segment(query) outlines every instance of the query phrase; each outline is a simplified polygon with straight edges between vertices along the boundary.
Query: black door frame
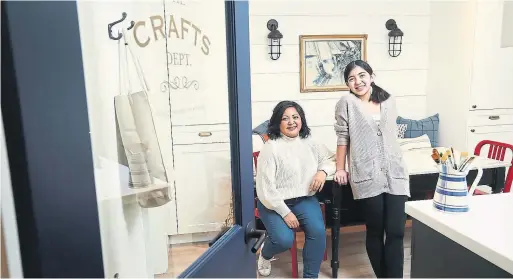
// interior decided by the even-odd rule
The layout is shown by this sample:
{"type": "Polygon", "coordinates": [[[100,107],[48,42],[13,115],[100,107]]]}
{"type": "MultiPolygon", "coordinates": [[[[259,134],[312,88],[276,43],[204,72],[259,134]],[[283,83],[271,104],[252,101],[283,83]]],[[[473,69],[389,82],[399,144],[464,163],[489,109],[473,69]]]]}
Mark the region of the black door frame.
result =
{"type": "MultiPolygon", "coordinates": [[[[2,39],[2,111],[11,175],[24,277],[62,277],[105,278],[102,253],[87,105],[76,1],[1,1],[2,39]]],[[[213,248],[220,250],[230,236],[243,237],[244,225],[253,220],[253,211],[246,204],[253,204],[253,191],[242,190],[238,185],[252,188],[253,180],[251,150],[251,104],[249,62],[249,24],[248,3],[244,1],[226,2],[229,85],[232,172],[237,226],[231,229],[213,248]]],[[[205,267],[212,266],[213,252],[204,255],[182,275],[194,276],[207,275],[205,267]]],[[[243,261],[251,265],[254,271],[254,258],[248,257],[243,261]]]]}

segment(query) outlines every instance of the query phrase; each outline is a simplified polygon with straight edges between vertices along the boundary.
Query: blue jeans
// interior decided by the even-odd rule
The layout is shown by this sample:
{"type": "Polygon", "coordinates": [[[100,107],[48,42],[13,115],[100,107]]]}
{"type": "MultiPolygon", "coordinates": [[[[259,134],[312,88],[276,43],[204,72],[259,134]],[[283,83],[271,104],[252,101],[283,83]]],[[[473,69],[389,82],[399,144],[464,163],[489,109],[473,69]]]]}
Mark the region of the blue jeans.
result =
{"type": "MultiPolygon", "coordinates": [[[[317,278],[323,258],[326,245],[326,236],[325,227],[318,199],[314,196],[291,199],[285,201],[298,220],[305,233],[305,243],[303,251],[303,278],[317,278]]],[[[257,204],[260,217],[267,231],[268,236],[264,243],[262,255],[265,259],[270,259],[275,255],[286,251],[292,247],[294,238],[294,231],[288,227],[281,216],[274,211],[268,209],[259,202],[257,204]]]]}

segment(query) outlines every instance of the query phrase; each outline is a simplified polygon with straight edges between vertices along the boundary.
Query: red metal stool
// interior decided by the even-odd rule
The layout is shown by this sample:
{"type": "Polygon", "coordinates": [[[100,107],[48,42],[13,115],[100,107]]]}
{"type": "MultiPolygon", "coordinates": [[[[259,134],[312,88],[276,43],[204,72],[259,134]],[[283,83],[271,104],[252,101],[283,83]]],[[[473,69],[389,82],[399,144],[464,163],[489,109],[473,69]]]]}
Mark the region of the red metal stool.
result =
{"type": "MultiPolygon", "coordinates": [[[[487,158],[493,159],[501,161],[504,161],[507,150],[511,151],[512,156],[513,154],[513,145],[505,143],[489,140],[483,140],[477,144],[475,148],[474,155],[479,156],[481,152],[481,149],[485,146],[489,146],[488,155],[487,153],[487,158]]],[[[506,193],[510,192],[513,179],[513,167],[509,167],[505,181],[503,192],[506,193]]],[[[487,194],[477,190],[473,193],[476,195],[483,194],[487,194]]],[[[511,163],[513,166],[513,156],[511,163]]]]}

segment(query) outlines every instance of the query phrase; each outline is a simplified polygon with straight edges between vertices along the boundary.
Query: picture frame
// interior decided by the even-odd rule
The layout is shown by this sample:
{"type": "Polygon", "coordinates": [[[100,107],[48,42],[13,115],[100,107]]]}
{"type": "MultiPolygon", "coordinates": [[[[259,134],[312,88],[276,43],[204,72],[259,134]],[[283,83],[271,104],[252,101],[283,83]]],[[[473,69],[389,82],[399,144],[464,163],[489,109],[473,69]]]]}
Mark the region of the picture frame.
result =
{"type": "Polygon", "coordinates": [[[367,34],[352,34],[347,35],[299,35],[299,42],[300,70],[300,93],[311,92],[349,91],[349,89],[345,83],[343,77],[343,72],[347,64],[354,60],[360,59],[367,62],[367,34]]]}

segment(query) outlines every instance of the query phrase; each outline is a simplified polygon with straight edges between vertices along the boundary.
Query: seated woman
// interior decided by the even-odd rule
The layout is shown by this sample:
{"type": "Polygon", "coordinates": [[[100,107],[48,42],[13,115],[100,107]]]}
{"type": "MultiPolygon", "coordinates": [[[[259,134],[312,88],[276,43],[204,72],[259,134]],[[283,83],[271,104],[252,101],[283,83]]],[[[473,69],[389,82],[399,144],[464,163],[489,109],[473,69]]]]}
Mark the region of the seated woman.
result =
{"type": "Polygon", "coordinates": [[[301,226],[305,233],[305,243],[303,251],[303,261],[304,265],[303,278],[317,278],[326,246],[325,227],[318,199],[314,194],[323,188],[327,175],[333,175],[335,171],[335,155],[324,146],[316,143],[309,138],[310,134],[303,109],[297,103],[290,101],[282,101],[274,108],[268,128],[269,139],[260,152],[257,163],[258,168],[256,180],[256,186],[258,201],[257,205],[261,219],[266,228],[268,236],[262,247],[258,262],[259,275],[266,276],[270,275],[272,257],[291,248],[294,240],[294,229],[301,226]]]}

